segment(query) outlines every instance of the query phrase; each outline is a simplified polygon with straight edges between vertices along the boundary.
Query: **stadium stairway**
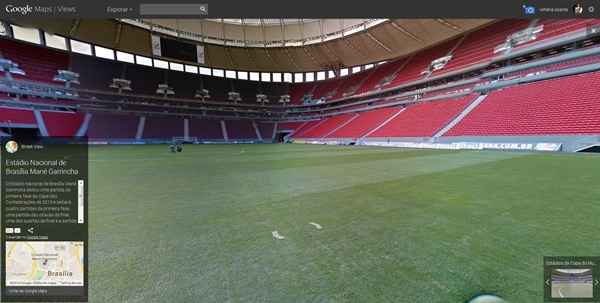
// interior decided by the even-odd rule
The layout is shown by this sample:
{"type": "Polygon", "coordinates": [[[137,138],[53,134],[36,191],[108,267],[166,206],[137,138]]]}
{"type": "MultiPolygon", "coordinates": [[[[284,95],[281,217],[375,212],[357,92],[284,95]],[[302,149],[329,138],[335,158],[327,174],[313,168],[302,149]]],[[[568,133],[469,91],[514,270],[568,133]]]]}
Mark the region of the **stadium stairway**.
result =
{"type": "Polygon", "coordinates": [[[260,135],[259,138],[264,142],[272,142],[275,138],[277,127],[277,122],[274,123],[270,122],[255,122],[258,131],[260,135]]]}
{"type": "Polygon", "coordinates": [[[317,125],[318,126],[304,132],[299,136],[295,136],[296,138],[319,139],[324,137],[337,129],[339,126],[344,124],[358,116],[354,113],[347,113],[326,118],[320,121],[317,125]]]}
{"type": "Polygon", "coordinates": [[[466,108],[466,107],[473,99],[473,95],[468,95],[460,98],[422,102],[407,106],[405,111],[400,114],[390,121],[384,126],[368,135],[369,138],[388,138],[411,137],[431,137],[440,129],[466,108]]]}
{"type": "Polygon", "coordinates": [[[433,136],[433,138],[441,137],[453,127],[457,124],[465,117],[482,102],[488,96],[486,95],[480,95],[471,102],[466,108],[447,124],[436,133],[433,136]]]}
{"type": "Polygon", "coordinates": [[[543,135],[595,135],[600,134],[600,99],[597,93],[597,89],[600,85],[600,72],[594,72],[546,80],[504,88],[490,93],[485,100],[445,134],[444,137],[459,136],[520,136],[543,135]]]}
{"type": "Polygon", "coordinates": [[[323,136],[320,138],[325,138],[329,136],[333,133],[347,125],[359,117],[359,114],[354,114],[352,117],[344,122],[340,123],[339,126],[336,127],[329,132],[327,133],[323,136]]]}
{"type": "Polygon", "coordinates": [[[263,140],[263,138],[259,129],[255,121],[252,121],[252,126],[255,132],[257,139],[261,141],[263,140]]]}
{"type": "Polygon", "coordinates": [[[223,138],[226,142],[229,142],[229,137],[228,133],[227,126],[224,120],[220,120],[220,125],[223,138]]]}
{"type": "Polygon", "coordinates": [[[141,116],[138,121],[135,138],[137,140],[141,140],[143,135],[146,119],[146,117],[145,116],[141,116]]]}
{"type": "Polygon", "coordinates": [[[83,121],[75,136],[80,137],[84,136],[87,134],[92,117],[92,114],[90,113],[86,113],[84,116],[83,121]]]}
{"type": "Polygon", "coordinates": [[[404,107],[384,121],[380,124],[376,126],[371,130],[364,134],[360,139],[365,138],[369,136],[373,133],[386,126],[389,122],[393,120],[399,115],[406,110],[406,107],[404,107]]]}
{"type": "Polygon", "coordinates": [[[396,115],[401,109],[394,107],[378,109],[359,113],[357,117],[346,124],[327,135],[325,138],[332,139],[358,139],[373,129],[376,128],[382,124],[392,116],[396,115]]]}
{"type": "Polygon", "coordinates": [[[40,135],[45,137],[49,136],[49,133],[47,128],[43,117],[40,111],[38,110],[33,110],[33,114],[34,114],[38,129],[40,133],[40,135]]]}
{"type": "MultiPolygon", "coordinates": [[[[174,117],[148,117],[125,114],[118,114],[96,112],[81,115],[83,121],[76,133],[84,132],[91,141],[120,141],[149,139],[154,140],[170,140],[174,137],[192,138],[209,141],[222,141],[226,138],[223,132],[228,130],[222,127],[220,120],[190,118],[186,119],[174,117]],[[84,129],[86,117],[90,117],[88,127],[84,129]]],[[[230,132],[226,135],[234,140],[247,139],[255,140],[259,137],[257,131],[267,140],[273,136],[274,128],[274,123],[256,123],[256,130],[253,126],[251,121],[242,121],[245,127],[241,130],[236,128],[238,122],[224,121],[229,124],[230,132]]],[[[52,124],[51,129],[56,128],[52,124]]]]}
{"type": "Polygon", "coordinates": [[[317,120],[309,121],[305,124],[296,130],[290,137],[293,138],[305,138],[305,133],[307,133],[311,131],[317,127],[327,119],[319,119],[321,120],[317,120]]]}
{"type": "Polygon", "coordinates": [[[2,107],[0,110],[0,124],[9,128],[37,128],[41,136],[65,137],[80,136],[81,129],[84,124],[85,115],[75,112],[33,110],[17,108],[2,107]]]}
{"type": "Polygon", "coordinates": [[[41,116],[43,120],[49,136],[58,137],[71,137],[76,135],[80,128],[83,123],[84,115],[80,113],[72,112],[63,112],[45,111],[41,111],[41,116]]]}

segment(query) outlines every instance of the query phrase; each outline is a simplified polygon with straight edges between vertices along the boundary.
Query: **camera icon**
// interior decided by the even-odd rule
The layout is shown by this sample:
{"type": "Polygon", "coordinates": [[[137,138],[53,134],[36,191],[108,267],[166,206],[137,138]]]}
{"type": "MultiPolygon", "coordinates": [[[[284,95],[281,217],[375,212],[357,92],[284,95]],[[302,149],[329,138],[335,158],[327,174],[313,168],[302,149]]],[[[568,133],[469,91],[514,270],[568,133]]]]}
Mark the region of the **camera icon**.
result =
{"type": "Polygon", "coordinates": [[[536,13],[536,8],[533,6],[523,5],[524,14],[527,15],[532,15],[536,13]]]}

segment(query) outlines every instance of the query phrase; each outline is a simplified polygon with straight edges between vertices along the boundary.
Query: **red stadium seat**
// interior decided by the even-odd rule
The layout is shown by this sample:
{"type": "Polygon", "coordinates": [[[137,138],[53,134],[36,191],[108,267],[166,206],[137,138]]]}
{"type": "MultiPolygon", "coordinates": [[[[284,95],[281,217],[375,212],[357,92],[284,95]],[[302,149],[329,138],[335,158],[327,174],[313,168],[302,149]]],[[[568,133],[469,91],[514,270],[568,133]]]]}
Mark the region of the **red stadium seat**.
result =
{"type": "Polygon", "coordinates": [[[360,113],[359,117],[327,136],[327,138],[352,138],[356,139],[361,137],[369,132],[400,111],[399,107],[395,107],[391,108],[384,108],[360,113]]]}
{"type": "Polygon", "coordinates": [[[434,102],[424,102],[409,106],[401,113],[381,128],[369,135],[370,138],[409,137],[428,137],[432,136],[461,112],[469,103],[475,99],[475,96],[470,95],[465,97],[457,99],[433,101],[434,102]]]}
{"type": "Polygon", "coordinates": [[[573,134],[600,134],[600,98],[596,89],[600,86],[600,72],[537,82],[508,88],[493,92],[461,121],[448,132],[444,136],[483,136],[506,135],[550,135],[573,134]]]}

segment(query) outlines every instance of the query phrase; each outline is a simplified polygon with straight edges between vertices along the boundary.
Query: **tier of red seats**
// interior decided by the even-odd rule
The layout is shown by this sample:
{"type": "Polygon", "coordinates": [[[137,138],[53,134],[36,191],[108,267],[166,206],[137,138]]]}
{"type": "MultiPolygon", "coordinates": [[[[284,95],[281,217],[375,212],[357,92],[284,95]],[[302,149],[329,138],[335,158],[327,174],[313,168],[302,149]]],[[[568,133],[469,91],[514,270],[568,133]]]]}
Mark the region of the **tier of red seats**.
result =
{"type": "Polygon", "coordinates": [[[257,135],[255,130],[251,121],[247,120],[225,120],[228,137],[230,139],[257,139],[257,135]]]}
{"type": "Polygon", "coordinates": [[[57,70],[64,70],[68,69],[69,63],[69,55],[65,53],[6,39],[0,39],[0,45],[1,57],[7,58],[19,64],[19,67],[27,74],[24,76],[15,76],[15,78],[24,79],[41,82],[58,84],[52,80],[57,73],[57,70]]]}
{"type": "Polygon", "coordinates": [[[600,55],[596,55],[592,56],[588,56],[561,62],[549,65],[531,68],[503,75],[505,79],[509,79],[515,76],[521,76],[525,75],[544,71],[545,72],[549,72],[556,71],[564,69],[569,68],[591,64],[600,63],[600,55]]]}
{"type": "Polygon", "coordinates": [[[369,135],[370,138],[399,137],[431,137],[461,112],[470,102],[474,100],[475,96],[471,95],[460,98],[427,102],[423,102],[408,106],[405,110],[379,129],[369,135]]]}
{"type": "Polygon", "coordinates": [[[338,92],[337,91],[337,90],[341,84],[343,80],[344,79],[334,79],[325,81],[318,83],[313,93],[312,99],[319,99],[323,97],[331,97],[338,92]]]}
{"type": "Polygon", "coordinates": [[[499,45],[505,42],[507,37],[513,33],[526,28],[530,21],[528,20],[504,20],[468,34],[457,48],[453,51],[451,60],[440,70],[436,73],[442,73],[466,67],[470,65],[483,62],[489,60],[494,56],[494,48],[499,45]]]}
{"type": "Polygon", "coordinates": [[[302,135],[294,135],[295,138],[321,138],[327,135],[334,130],[355,117],[358,114],[354,113],[350,113],[346,114],[338,115],[326,118],[316,127],[302,133],[302,135]]]}
{"type": "Polygon", "coordinates": [[[378,109],[360,113],[358,117],[339,129],[328,135],[327,138],[360,138],[369,132],[400,111],[400,108],[396,107],[378,109]]]}
{"type": "Polygon", "coordinates": [[[320,125],[323,120],[312,120],[305,123],[298,128],[294,132],[291,137],[298,138],[304,138],[304,134],[309,131],[318,126],[320,125]]]}
{"type": "Polygon", "coordinates": [[[372,70],[368,71],[364,71],[357,73],[351,75],[344,79],[337,89],[336,94],[332,97],[333,100],[348,96],[357,92],[359,88],[358,85],[362,86],[363,80],[364,82],[369,75],[375,71],[372,70]]]}
{"type": "Polygon", "coordinates": [[[143,138],[148,139],[170,139],[174,137],[184,137],[184,124],[183,119],[176,117],[146,117],[143,133],[143,138]]]}
{"type": "Polygon", "coordinates": [[[322,120],[313,120],[307,122],[298,128],[292,135],[292,137],[297,138],[305,138],[305,133],[309,132],[310,131],[314,128],[318,127],[322,120]]]}
{"type": "Polygon", "coordinates": [[[34,114],[32,110],[20,109],[1,107],[0,110],[0,123],[7,124],[32,124],[36,125],[37,123],[34,114]]]}
{"type": "Polygon", "coordinates": [[[92,113],[92,117],[89,124],[87,132],[88,139],[134,139],[136,135],[139,120],[138,116],[122,114],[96,113],[92,113]]]}
{"type": "Polygon", "coordinates": [[[399,69],[409,59],[406,58],[394,61],[385,63],[377,66],[375,69],[368,77],[357,91],[357,94],[369,92],[377,89],[383,80],[387,77],[391,77],[393,73],[399,69]]]}
{"type": "Polygon", "coordinates": [[[189,120],[189,137],[195,137],[199,139],[210,140],[223,140],[223,135],[220,120],[197,119],[193,118],[189,120]]]}
{"type": "MultiPolygon", "coordinates": [[[[469,34],[453,52],[452,58],[444,68],[435,72],[436,74],[443,73],[467,67],[471,65],[488,61],[495,57],[494,48],[504,42],[509,35],[526,28],[531,20],[515,19],[517,20],[505,20],[501,21],[469,34]]],[[[380,65],[371,73],[359,73],[345,80],[331,80],[318,84],[313,97],[317,99],[335,92],[331,99],[341,98],[347,89],[365,80],[355,94],[363,93],[374,90],[381,81],[400,68],[406,59],[397,61],[380,65]]],[[[392,81],[385,86],[385,88],[395,86],[420,79],[422,71],[426,69],[433,60],[445,56],[458,42],[458,38],[420,53],[400,71],[392,81]]],[[[544,27],[544,31],[538,35],[537,40],[542,40],[589,26],[600,23],[600,19],[568,19],[564,20],[556,19],[547,19],[540,22],[544,27]]]]}
{"type": "Polygon", "coordinates": [[[80,128],[82,124],[84,119],[84,115],[80,113],[70,112],[48,112],[42,111],[41,114],[45,125],[48,132],[49,136],[64,137],[68,137],[75,136],[80,128]]]}
{"type": "MultiPolygon", "coordinates": [[[[600,72],[596,72],[543,81],[506,88],[493,92],[461,121],[448,132],[444,136],[560,135],[569,134],[592,135],[600,134],[600,99],[595,88],[600,87],[600,72]]],[[[470,95],[462,98],[419,103],[411,105],[379,129],[368,136],[371,138],[408,137],[430,137],[460,113],[476,96],[470,95]]],[[[280,124],[279,129],[298,128],[295,138],[359,138],[399,112],[399,108],[384,108],[358,114],[350,113],[308,122],[285,122],[280,124]]],[[[139,118],[135,116],[99,113],[93,113],[87,135],[91,138],[113,139],[134,138],[139,118]]],[[[85,116],[81,113],[42,111],[41,115],[51,136],[74,136],[82,125],[85,116]]],[[[147,117],[144,132],[144,138],[168,139],[175,136],[183,136],[183,118],[147,117]]],[[[190,136],[202,139],[222,139],[219,120],[202,120],[190,119],[190,136]]],[[[13,108],[1,108],[0,113],[0,123],[37,124],[32,111],[13,108]]],[[[256,134],[251,121],[229,120],[225,122],[231,139],[256,139],[256,134]]],[[[265,139],[272,137],[273,123],[257,123],[265,139]]]]}
{"type": "Polygon", "coordinates": [[[543,31],[537,35],[537,41],[556,37],[563,34],[586,28],[588,26],[600,24],[600,19],[542,19],[537,25],[543,25],[543,31]]]}
{"type": "Polygon", "coordinates": [[[423,77],[422,72],[428,68],[433,60],[446,56],[458,42],[457,38],[423,51],[414,56],[408,64],[401,69],[393,80],[384,87],[392,87],[420,79],[423,77]]]}
{"type": "Polygon", "coordinates": [[[493,92],[485,99],[459,123],[444,136],[536,135],[585,134],[600,134],[600,97],[597,92],[600,85],[600,73],[597,72],[538,82],[507,88],[493,92]]]}
{"type": "Polygon", "coordinates": [[[316,84],[314,83],[301,83],[297,84],[291,85],[289,93],[290,97],[290,104],[297,105],[302,104],[303,102],[303,97],[313,89],[316,84]]]}

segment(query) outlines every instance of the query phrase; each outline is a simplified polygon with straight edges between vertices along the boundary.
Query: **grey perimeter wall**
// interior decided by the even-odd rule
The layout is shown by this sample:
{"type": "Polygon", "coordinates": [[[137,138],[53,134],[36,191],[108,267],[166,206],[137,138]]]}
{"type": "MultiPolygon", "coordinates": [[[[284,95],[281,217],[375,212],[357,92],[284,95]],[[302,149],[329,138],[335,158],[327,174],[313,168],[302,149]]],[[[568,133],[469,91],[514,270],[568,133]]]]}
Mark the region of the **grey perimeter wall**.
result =
{"type": "MultiPolygon", "coordinates": [[[[567,135],[563,136],[550,135],[546,136],[478,136],[444,137],[433,138],[427,137],[372,138],[362,139],[357,141],[352,139],[336,139],[332,138],[324,139],[316,139],[294,140],[299,143],[324,144],[346,144],[355,143],[361,145],[393,146],[400,147],[429,148],[444,149],[450,148],[455,149],[488,149],[511,150],[546,150],[543,148],[552,148],[553,145],[559,145],[559,149],[551,151],[570,152],[575,152],[583,148],[594,145],[600,145],[600,135],[567,135]]],[[[173,142],[171,140],[127,140],[90,141],[94,144],[161,144],[173,142]]],[[[190,142],[188,143],[207,144],[214,143],[218,144],[261,143],[265,143],[262,141],[250,140],[201,140],[197,142],[190,142]]]]}
{"type": "MultiPolygon", "coordinates": [[[[427,148],[431,145],[439,144],[439,146],[433,146],[428,148],[443,148],[447,144],[452,144],[473,143],[477,144],[490,145],[482,148],[497,149],[512,149],[508,144],[514,144],[522,147],[528,145],[534,146],[530,149],[535,151],[538,144],[560,144],[558,151],[567,152],[574,152],[580,149],[593,145],[600,144],[600,135],[566,135],[562,136],[554,135],[548,135],[544,136],[472,136],[450,137],[440,137],[436,138],[426,137],[381,138],[374,138],[362,139],[356,142],[356,144],[373,145],[387,145],[394,146],[395,143],[417,144],[422,143],[422,147],[427,148]]],[[[313,143],[346,144],[353,142],[347,139],[308,140],[304,142],[313,143]]]]}

